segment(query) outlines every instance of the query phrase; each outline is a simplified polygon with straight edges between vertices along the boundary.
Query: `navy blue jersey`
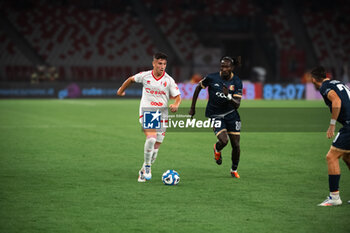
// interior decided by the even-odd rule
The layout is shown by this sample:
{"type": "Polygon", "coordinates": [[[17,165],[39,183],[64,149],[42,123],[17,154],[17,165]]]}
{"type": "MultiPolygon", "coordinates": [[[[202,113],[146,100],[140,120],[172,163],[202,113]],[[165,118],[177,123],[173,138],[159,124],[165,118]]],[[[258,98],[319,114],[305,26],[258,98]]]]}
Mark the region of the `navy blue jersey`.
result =
{"type": "Polygon", "coordinates": [[[228,80],[226,80],[221,77],[219,72],[210,74],[203,79],[200,83],[203,89],[204,88],[208,87],[209,98],[206,109],[206,117],[212,117],[216,115],[223,114],[230,112],[235,110],[232,104],[229,103],[229,101],[222,91],[224,86],[226,86],[230,94],[234,97],[242,97],[242,83],[238,76],[234,75],[233,77],[228,80]]]}
{"type": "Polygon", "coordinates": [[[320,92],[327,106],[329,107],[330,111],[332,111],[332,105],[331,101],[327,98],[328,93],[332,90],[335,91],[341,100],[341,110],[339,115],[337,121],[343,125],[350,125],[350,89],[343,83],[339,81],[335,80],[327,80],[322,83],[322,84],[320,88],[320,92]]]}

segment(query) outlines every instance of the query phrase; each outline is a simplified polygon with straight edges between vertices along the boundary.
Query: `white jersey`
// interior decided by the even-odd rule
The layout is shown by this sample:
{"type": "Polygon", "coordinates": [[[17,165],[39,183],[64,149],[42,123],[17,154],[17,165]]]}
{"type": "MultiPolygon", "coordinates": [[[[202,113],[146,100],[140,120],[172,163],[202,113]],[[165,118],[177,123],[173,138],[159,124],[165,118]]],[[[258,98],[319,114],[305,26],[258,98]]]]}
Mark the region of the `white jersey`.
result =
{"type": "Polygon", "coordinates": [[[175,82],[172,77],[165,72],[162,76],[157,79],[153,74],[153,70],[149,70],[151,71],[146,71],[138,73],[139,74],[134,75],[135,82],[142,83],[143,87],[142,97],[140,104],[140,117],[142,117],[142,108],[152,108],[156,107],[163,108],[167,108],[169,99],[170,97],[174,97],[180,94],[180,92],[175,82]]]}

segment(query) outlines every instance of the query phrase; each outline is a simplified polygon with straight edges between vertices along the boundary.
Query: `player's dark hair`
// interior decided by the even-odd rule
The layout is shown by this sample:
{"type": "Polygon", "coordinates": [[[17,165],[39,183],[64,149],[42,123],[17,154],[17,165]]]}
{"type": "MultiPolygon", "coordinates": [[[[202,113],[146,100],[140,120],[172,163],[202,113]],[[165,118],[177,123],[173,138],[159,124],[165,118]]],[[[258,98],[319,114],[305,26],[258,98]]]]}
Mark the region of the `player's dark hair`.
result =
{"type": "Polygon", "coordinates": [[[232,66],[236,67],[237,66],[241,66],[241,56],[239,56],[236,58],[228,56],[224,56],[220,59],[221,63],[223,61],[228,61],[230,62],[232,66]]]}
{"type": "Polygon", "coordinates": [[[168,57],[165,53],[159,52],[158,52],[154,54],[153,57],[155,59],[162,59],[167,60],[168,58],[168,57]]]}
{"type": "Polygon", "coordinates": [[[311,71],[311,73],[312,77],[316,79],[317,81],[321,81],[327,77],[326,74],[326,70],[323,68],[325,67],[319,66],[315,68],[311,71]]]}

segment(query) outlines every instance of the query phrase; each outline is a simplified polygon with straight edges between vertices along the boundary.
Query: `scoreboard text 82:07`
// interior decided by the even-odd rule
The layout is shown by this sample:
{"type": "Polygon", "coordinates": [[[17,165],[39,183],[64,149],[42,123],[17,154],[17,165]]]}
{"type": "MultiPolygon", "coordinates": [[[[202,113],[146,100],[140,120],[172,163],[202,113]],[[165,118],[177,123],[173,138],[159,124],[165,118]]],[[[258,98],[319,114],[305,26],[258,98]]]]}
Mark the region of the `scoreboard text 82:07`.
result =
{"type": "Polygon", "coordinates": [[[287,99],[291,99],[289,100],[296,99],[302,99],[304,95],[305,87],[303,84],[290,84],[286,85],[276,84],[265,84],[263,88],[263,98],[266,99],[278,100],[287,99]]]}

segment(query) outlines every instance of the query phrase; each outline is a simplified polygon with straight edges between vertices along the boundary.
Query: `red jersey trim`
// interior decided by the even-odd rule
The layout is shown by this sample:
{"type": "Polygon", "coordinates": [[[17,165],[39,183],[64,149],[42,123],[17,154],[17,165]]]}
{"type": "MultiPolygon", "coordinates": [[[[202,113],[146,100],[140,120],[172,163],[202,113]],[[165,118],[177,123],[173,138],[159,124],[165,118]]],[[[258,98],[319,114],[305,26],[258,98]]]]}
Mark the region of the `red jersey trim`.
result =
{"type": "Polygon", "coordinates": [[[153,71],[153,69],[151,73],[153,77],[156,81],[158,81],[164,77],[165,73],[164,71],[162,75],[162,77],[161,75],[158,79],[154,76],[153,71]]]}

